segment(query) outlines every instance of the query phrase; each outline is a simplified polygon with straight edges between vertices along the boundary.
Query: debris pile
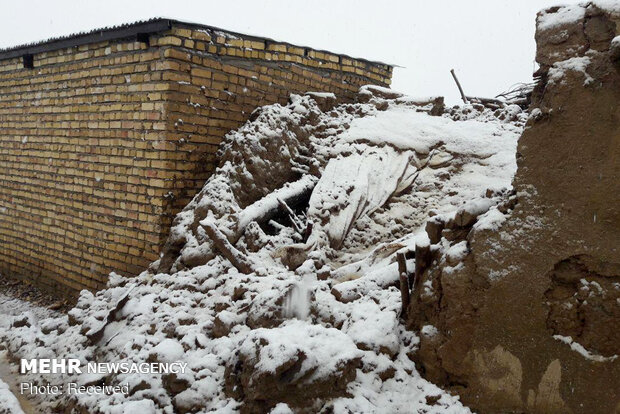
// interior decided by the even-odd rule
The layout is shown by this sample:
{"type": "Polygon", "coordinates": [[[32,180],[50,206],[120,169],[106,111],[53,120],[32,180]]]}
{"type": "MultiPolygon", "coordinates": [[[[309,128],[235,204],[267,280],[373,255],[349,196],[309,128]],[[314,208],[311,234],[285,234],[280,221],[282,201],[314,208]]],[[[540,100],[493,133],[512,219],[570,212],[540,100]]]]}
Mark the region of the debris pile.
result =
{"type": "MultiPolygon", "coordinates": [[[[23,379],[37,383],[128,384],[129,394],[48,396],[40,403],[56,409],[77,408],[92,412],[128,412],[137,408],[144,413],[229,411],[256,412],[409,412],[419,410],[441,413],[468,412],[457,399],[421,377],[413,362],[420,343],[416,333],[406,329],[401,316],[401,273],[412,273],[430,258],[444,254],[455,272],[462,267],[468,250],[464,237],[469,230],[498,228],[514,206],[511,181],[516,170],[515,150],[527,116],[517,105],[504,105],[495,111],[478,104],[445,109],[442,98],[412,98],[387,89],[369,86],[361,88],[357,104],[339,104],[332,94],[291,95],[290,104],[260,107],[243,127],[230,133],[222,146],[220,167],[190,204],[177,217],[160,259],[137,278],[129,279],[112,274],[107,288],[95,294],[84,291],[68,316],[38,319],[31,313],[11,320],[12,328],[0,330],[6,348],[14,358],[77,358],[84,362],[186,362],[184,373],[162,375],[141,373],[25,375],[23,379]]],[[[437,288],[425,282],[412,285],[415,292],[424,289],[431,297],[437,288]]],[[[430,326],[422,330],[423,336],[437,330],[430,326]]]]}

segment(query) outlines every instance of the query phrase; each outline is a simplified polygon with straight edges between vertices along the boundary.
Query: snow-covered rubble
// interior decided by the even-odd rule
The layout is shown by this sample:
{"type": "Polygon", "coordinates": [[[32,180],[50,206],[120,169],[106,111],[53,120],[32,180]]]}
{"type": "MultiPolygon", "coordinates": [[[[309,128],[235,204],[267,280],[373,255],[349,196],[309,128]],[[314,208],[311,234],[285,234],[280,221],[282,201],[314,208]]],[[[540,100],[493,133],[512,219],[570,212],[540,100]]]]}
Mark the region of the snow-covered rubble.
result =
{"type": "Polygon", "coordinates": [[[23,414],[23,411],[17,399],[11,391],[8,385],[0,379],[0,407],[2,407],[2,412],[6,412],[12,414],[23,414]]]}
{"type": "MultiPolygon", "coordinates": [[[[361,103],[337,105],[323,112],[315,100],[334,97],[292,95],[290,104],[261,107],[241,129],[230,133],[222,147],[222,164],[193,201],[178,215],[161,259],[135,279],[111,275],[108,288],[95,294],[84,292],[70,315],[36,321],[31,317],[0,331],[4,343],[14,357],[78,358],[83,361],[109,362],[180,361],[188,364],[184,374],[110,374],[104,377],[28,375],[26,379],[37,382],[129,384],[129,394],[67,396],[41,401],[49,406],[75,404],[92,412],[164,412],[299,412],[414,412],[457,413],[470,412],[453,397],[420,377],[410,357],[420,341],[398,321],[401,303],[395,254],[430,244],[424,227],[429,219],[474,221],[489,210],[496,212],[485,219],[486,226],[502,225],[495,206],[509,190],[516,169],[515,146],[527,116],[514,106],[493,112],[481,106],[450,109],[438,117],[435,99],[414,99],[394,92],[363,88],[361,103]],[[239,259],[249,267],[234,266],[239,259]],[[288,199],[291,211],[281,206],[288,199]]],[[[464,253],[462,244],[452,246],[446,241],[444,247],[456,265],[464,253]]],[[[406,264],[413,269],[414,258],[406,264]]]]}

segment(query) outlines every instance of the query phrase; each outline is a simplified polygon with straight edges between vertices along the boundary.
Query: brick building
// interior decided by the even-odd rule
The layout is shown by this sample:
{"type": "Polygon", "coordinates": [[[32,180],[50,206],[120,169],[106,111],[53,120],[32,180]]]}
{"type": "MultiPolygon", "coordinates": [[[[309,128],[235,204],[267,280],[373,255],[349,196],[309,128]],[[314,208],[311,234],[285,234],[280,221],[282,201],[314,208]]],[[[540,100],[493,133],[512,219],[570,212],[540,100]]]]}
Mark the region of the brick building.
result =
{"type": "Polygon", "coordinates": [[[291,92],[321,91],[332,92],[345,100],[351,100],[360,86],[369,83],[386,86],[391,82],[392,66],[271,40],[167,19],[158,19],[0,50],[0,275],[28,279],[43,287],[71,297],[84,288],[94,290],[103,287],[110,271],[134,276],[157,258],[174,215],[194,196],[217,164],[216,150],[226,132],[239,127],[257,106],[286,101],[291,92]]]}

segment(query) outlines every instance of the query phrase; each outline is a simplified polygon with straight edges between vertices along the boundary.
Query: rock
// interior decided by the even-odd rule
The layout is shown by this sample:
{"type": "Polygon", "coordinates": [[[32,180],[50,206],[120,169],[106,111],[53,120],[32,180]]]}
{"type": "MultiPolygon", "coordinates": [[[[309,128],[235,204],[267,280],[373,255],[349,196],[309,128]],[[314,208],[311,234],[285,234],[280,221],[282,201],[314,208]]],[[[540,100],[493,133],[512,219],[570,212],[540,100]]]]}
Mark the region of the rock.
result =
{"type": "Polygon", "coordinates": [[[29,319],[27,315],[21,315],[13,318],[13,320],[11,326],[13,328],[30,327],[31,325],[29,319]]]}
{"type": "Polygon", "coordinates": [[[190,383],[188,379],[174,373],[163,374],[162,381],[164,387],[168,392],[170,394],[174,396],[184,391],[190,387],[190,383]]]}
{"type": "Polygon", "coordinates": [[[210,250],[206,252],[202,252],[197,249],[196,250],[192,250],[187,253],[183,254],[182,259],[183,264],[189,268],[205,265],[206,264],[215,257],[215,254],[210,250]]]}
{"type": "Polygon", "coordinates": [[[178,322],[180,326],[184,326],[193,325],[197,323],[195,318],[186,314],[178,319],[178,322]]]}
{"type": "Polygon", "coordinates": [[[612,357],[620,354],[620,330],[611,328],[620,320],[620,290],[613,285],[618,282],[618,277],[610,277],[600,272],[593,257],[586,255],[575,255],[557,263],[547,276],[552,283],[545,293],[548,308],[547,325],[554,335],[559,335],[577,340],[588,352],[605,357],[612,357]]]}
{"type": "Polygon", "coordinates": [[[558,12],[562,13],[561,7],[555,6],[540,12],[537,17],[538,28],[536,31],[535,38],[537,46],[536,61],[541,64],[549,66],[556,62],[564,60],[581,55],[588,49],[588,45],[583,28],[585,16],[585,11],[584,9],[582,17],[576,20],[566,22],[557,26],[548,26],[544,24],[545,20],[552,19],[559,14],[558,12]]]}
{"type": "Polygon", "coordinates": [[[214,319],[212,330],[212,336],[215,338],[220,338],[229,335],[230,331],[234,325],[233,321],[223,318],[219,313],[214,319]]]}
{"type": "Polygon", "coordinates": [[[349,303],[361,298],[361,295],[357,292],[351,289],[346,289],[341,291],[338,284],[331,289],[332,295],[340,302],[345,303],[349,303]]]}
{"type": "Polygon", "coordinates": [[[231,298],[233,301],[237,301],[242,299],[248,290],[245,286],[238,286],[236,287],[235,288],[233,294],[231,298]]]}
{"type": "Polygon", "coordinates": [[[394,378],[394,377],[396,373],[396,369],[393,367],[387,367],[387,368],[383,370],[378,373],[379,378],[384,382],[390,379],[394,378]]]}
{"type": "Polygon", "coordinates": [[[445,225],[444,221],[438,216],[434,216],[426,222],[425,230],[430,240],[431,244],[437,244],[441,239],[442,235],[442,231],[445,225]]]}
{"type": "Polygon", "coordinates": [[[338,103],[337,98],[333,93],[315,92],[306,92],[305,96],[309,96],[314,99],[321,111],[326,112],[330,111],[338,103]]]}
{"type": "Polygon", "coordinates": [[[433,258],[433,256],[430,244],[420,243],[416,243],[415,250],[415,280],[419,280],[419,277],[430,264],[433,258]]]}
{"type": "Polygon", "coordinates": [[[69,319],[67,319],[69,326],[75,326],[80,324],[81,322],[78,318],[78,312],[76,312],[73,310],[68,312],[67,317],[69,319]]]}
{"type": "Polygon", "coordinates": [[[177,325],[172,321],[171,321],[166,324],[162,330],[162,331],[166,336],[168,338],[173,338],[177,336],[177,325]]]}
{"type": "Polygon", "coordinates": [[[458,209],[455,215],[454,220],[455,225],[462,228],[471,227],[476,221],[478,216],[488,211],[491,206],[496,203],[494,201],[488,198],[484,198],[471,201],[462,207],[458,209]]]}
{"type": "Polygon", "coordinates": [[[60,322],[56,319],[48,319],[48,320],[41,322],[40,326],[41,332],[47,335],[53,331],[58,330],[60,330],[60,322]]]}
{"type": "Polygon", "coordinates": [[[429,168],[436,169],[447,167],[454,158],[450,153],[443,151],[436,151],[429,160],[427,165],[429,168]]]}
{"type": "Polygon", "coordinates": [[[151,387],[149,383],[143,380],[142,380],[133,386],[129,389],[129,395],[132,395],[139,391],[150,389],[151,387]]]}
{"type": "Polygon", "coordinates": [[[610,49],[610,57],[611,61],[615,64],[619,64],[617,63],[620,62],[620,38],[616,38],[611,42],[610,49]]]}
{"type": "Polygon", "coordinates": [[[440,395],[427,395],[426,397],[425,395],[426,402],[427,404],[432,406],[436,404],[438,404],[437,403],[441,397],[440,395]]]}
{"type": "Polygon", "coordinates": [[[369,102],[373,97],[377,97],[385,99],[395,99],[403,97],[403,94],[395,91],[388,88],[371,85],[366,85],[361,87],[359,93],[357,97],[358,102],[365,103],[369,102]]]}
{"type": "Polygon", "coordinates": [[[58,301],[49,306],[49,309],[54,310],[58,310],[62,308],[65,304],[66,303],[62,301],[58,301]]]}
{"type": "Polygon", "coordinates": [[[470,231],[470,228],[457,228],[449,229],[447,228],[442,231],[442,237],[451,242],[458,240],[462,240],[466,238],[470,231]]]}
{"type": "Polygon", "coordinates": [[[470,211],[464,210],[459,210],[455,216],[455,222],[457,226],[462,227],[470,227],[474,224],[476,220],[478,215],[470,211]]]}
{"type": "Polygon", "coordinates": [[[252,332],[241,345],[237,356],[226,369],[226,394],[243,401],[242,412],[249,413],[258,413],[267,412],[280,403],[286,403],[296,412],[317,412],[312,406],[312,399],[329,399],[344,396],[349,382],[355,379],[357,369],[360,365],[361,354],[347,335],[333,328],[327,328],[317,325],[311,325],[301,321],[290,321],[284,326],[273,329],[258,329],[252,332]]]}
{"type": "Polygon", "coordinates": [[[293,245],[285,246],[280,248],[275,252],[274,257],[280,258],[281,262],[291,270],[295,270],[301,266],[308,258],[308,254],[314,246],[310,244],[298,243],[293,245]]]}

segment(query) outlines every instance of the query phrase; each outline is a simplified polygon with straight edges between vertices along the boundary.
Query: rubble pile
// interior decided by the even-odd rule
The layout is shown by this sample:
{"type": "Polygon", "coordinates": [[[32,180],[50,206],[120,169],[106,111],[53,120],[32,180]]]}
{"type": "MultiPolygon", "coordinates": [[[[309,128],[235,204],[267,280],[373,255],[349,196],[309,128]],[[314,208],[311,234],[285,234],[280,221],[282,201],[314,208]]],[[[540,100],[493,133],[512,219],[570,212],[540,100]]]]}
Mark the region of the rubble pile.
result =
{"type": "Polygon", "coordinates": [[[515,148],[528,114],[512,104],[493,111],[481,105],[445,109],[442,98],[412,98],[387,89],[369,86],[361,88],[357,104],[341,104],[331,94],[292,95],[288,106],[272,105],[258,109],[244,126],[229,134],[221,148],[221,165],[194,200],[177,216],[160,259],[138,277],[130,279],[112,274],[107,288],[94,294],[84,291],[68,316],[39,319],[31,312],[12,319],[0,335],[12,358],[77,358],[84,362],[187,362],[184,374],[65,374],[58,376],[24,375],[25,379],[36,382],[95,384],[128,384],[129,394],[48,396],[39,403],[61,411],[75,408],[91,412],[127,412],[137,407],[144,413],[229,411],[257,412],[389,412],[418,410],[450,413],[467,411],[456,398],[421,377],[413,360],[419,346],[419,337],[403,325],[397,254],[407,256],[406,268],[416,268],[415,252],[433,243],[433,252],[450,251],[453,266],[460,266],[463,233],[470,226],[497,227],[508,212],[512,177],[516,169],[515,148]],[[441,227],[451,241],[437,244],[436,235],[428,238],[429,221],[441,227]]]}

